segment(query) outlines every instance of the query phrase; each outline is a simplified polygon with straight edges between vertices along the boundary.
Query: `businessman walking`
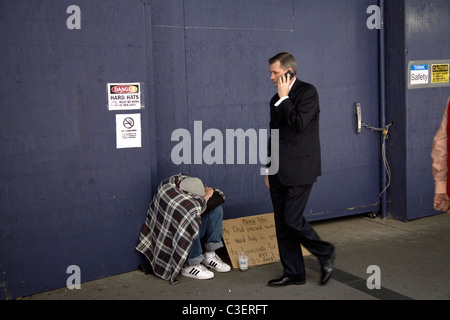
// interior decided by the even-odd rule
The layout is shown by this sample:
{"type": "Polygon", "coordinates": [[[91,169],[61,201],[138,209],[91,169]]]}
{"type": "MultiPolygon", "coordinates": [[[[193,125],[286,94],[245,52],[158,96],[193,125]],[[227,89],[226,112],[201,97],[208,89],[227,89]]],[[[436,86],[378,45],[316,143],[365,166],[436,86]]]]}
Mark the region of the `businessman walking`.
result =
{"type": "Polygon", "coordinates": [[[334,267],[333,263],[335,254],[335,249],[333,245],[322,240],[304,217],[303,212],[306,206],[313,184],[321,174],[321,156],[319,132],[319,98],[316,88],[312,85],[297,79],[297,65],[295,57],[288,53],[282,52],[269,59],[271,79],[278,91],[270,101],[270,129],[279,129],[279,168],[277,174],[265,176],[265,182],[270,191],[273,206],[280,257],[283,268],[283,275],[279,278],[268,281],[268,285],[275,287],[305,283],[305,269],[301,247],[302,245],[318,258],[321,268],[321,276],[320,283],[325,284],[331,277],[334,267]]]}

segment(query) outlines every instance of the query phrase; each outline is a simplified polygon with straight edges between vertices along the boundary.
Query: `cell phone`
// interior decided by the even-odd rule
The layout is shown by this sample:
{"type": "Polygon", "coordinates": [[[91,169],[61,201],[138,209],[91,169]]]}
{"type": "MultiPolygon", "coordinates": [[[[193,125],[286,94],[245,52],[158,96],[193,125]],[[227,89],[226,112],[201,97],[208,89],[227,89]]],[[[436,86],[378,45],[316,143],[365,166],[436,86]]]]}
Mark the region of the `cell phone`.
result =
{"type": "Polygon", "coordinates": [[[292,71],[288,70],[284,75],[286,78],[287,80],[287,76],[289,73],[290,77],[290,79],[291,81],[294,77],[294,75],[292,71]]]}

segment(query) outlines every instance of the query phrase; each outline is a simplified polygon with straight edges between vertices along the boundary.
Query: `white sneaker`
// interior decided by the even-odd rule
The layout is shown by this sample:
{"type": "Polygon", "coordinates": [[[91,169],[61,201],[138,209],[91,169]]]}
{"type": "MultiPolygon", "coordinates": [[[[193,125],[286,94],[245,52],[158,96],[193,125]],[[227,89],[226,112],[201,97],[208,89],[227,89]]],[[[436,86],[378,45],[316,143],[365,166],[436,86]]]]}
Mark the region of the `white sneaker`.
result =
{"type": "Polygon", "coordinates": [[[203,264],[207,266],[209,268],[213,269],[218,272],[227,272],[231,270],[231,267],[227,264],[222,261],[217,255],[218,254],[213,254],[215,255],[211,258],[207,259],[206,258],[203,260],[203,264]]]}
{"type": "Polygon", "coordinates": [[[183,267],[181,271],[181,275],[183,276],[201,280],[210,279],[214,277],[214,273],[210,271],[201,264],[197,264],[199,265],[189,266],[183,267]]]}

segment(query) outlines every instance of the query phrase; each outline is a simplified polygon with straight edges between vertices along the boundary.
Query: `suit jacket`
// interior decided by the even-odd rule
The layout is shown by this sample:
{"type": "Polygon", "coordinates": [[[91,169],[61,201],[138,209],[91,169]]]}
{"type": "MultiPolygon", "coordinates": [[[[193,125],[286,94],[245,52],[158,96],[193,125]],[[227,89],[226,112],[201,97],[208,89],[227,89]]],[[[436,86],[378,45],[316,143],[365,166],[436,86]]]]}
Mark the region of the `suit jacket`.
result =
{"type": "Polygon", "coordinates": [[[320,112],[318,92],[314,86],[308,83],[296,79],[289,93],[289,99],[285,99],[277,108],[274,104],[281,98],[276,93],[271,100],[270,105],[271,110],[270,117],[270,129],[279,129],[279,165],[278,176],[281,183],[285,186],[293,186],[304,185],[314,183],[321,174],[321,154],[319,130],[319,116],[320,112]]]}

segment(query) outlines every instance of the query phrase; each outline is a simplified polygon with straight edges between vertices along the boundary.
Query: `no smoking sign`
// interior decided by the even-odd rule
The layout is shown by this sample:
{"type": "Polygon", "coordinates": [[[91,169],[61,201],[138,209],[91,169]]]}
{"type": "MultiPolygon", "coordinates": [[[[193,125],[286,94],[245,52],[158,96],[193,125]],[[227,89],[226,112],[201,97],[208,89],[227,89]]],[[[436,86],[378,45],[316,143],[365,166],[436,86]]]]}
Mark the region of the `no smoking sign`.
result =
{"type": "Polygon", "coordinates": [[[118,149],[123,148],[141,148],[141,121],[140,114],[116,114],[116,146],[118,149]]]}
{"type": "Polygon", "coordinates": [[[134,119],[130,117],[126,117],[128,118],[125,118],[123,122],[123,126],[128,129],[131,129],[134,125],[134,119]]]}

